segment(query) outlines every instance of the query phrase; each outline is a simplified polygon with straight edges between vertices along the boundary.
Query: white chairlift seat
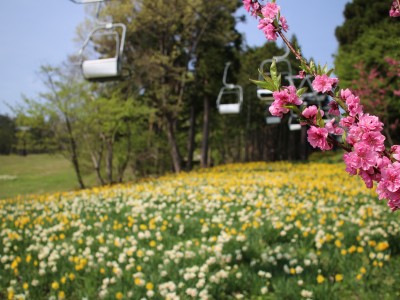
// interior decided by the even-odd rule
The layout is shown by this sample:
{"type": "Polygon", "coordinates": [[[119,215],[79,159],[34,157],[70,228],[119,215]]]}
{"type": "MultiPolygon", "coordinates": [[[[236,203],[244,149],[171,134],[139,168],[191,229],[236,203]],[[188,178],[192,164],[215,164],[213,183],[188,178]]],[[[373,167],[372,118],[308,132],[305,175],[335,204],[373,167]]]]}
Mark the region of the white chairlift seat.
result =
{"type": "Polygon", "coordinates": [[[271,125],[279,124],[281,123],[281,119],[280,117],[272,116],[267,116],[266,119],[266,124],[271,125]]]}
{"type": "Polygon", "coordinates": [[[106,24],[100,25],[93,29],[88,36],[83,45],[79,53],[80,57],[82,71],[84,78],[90,81],[100,81],[117,79],[122,77],[121,57],[123,52],[126,32],[126,26],[121,23],[112,24],[114,23],[108,23],[106,24]],[[111,35],[115,36],[116,40],[116,52],[114,57],[103,58],[97,59],[84,59],[84,49],[88,46],[89,42],[92,38],[97,32],[101,32],[103,36],[111,35]],[[115,29],[120,28],[122,29],[121,34],[115,29]]]}
{"type": "Polygon", "coordinates": [[[217,102],[217,107],[220,114],[240,114],[241,106],[243,102],[243,88],[239,85],[229,84],[226,82],[227,72],[231,63],[229,61],[225,66],[223,78],[223,82],[224,86],[221,89],[218,95],[217,102]]]}
{"type": "Polygon", "coordinates": [[[260,100],[267,101],[272,103],[274,100],[273,96],[273,92],[267,89],[257,89],[257,96],[260,100]]]}
{"type": "Polygon", "coordinates": [[[296,131],[301,130],[301,125],[298,120],[298,116],[291,111],[288,121],[288,126],[290,131],[296,131]]]}
{"type": "Polygon", "coordinates": [[[241,107],[241,105],[243,101],[243,94],[241,86],[233,85],[228,85],[222,88],[221,88],[220,92],[218,96],[217,103],[218,110],[220,114],[236,114],[240,113],[241,107]],[[232,103],[226,103],[224,102],[225,98],[229,98],[236,102],[232,103]]]}
{"type": "Polygon", "coordinates": [[[118,58],[114,57],[113,58],[109,58],[93,60],[89,60],[83,61],[82,66],[82,72],[85,79],[106,78],[119,76],[120,71],[119,66],[118,58]]]}

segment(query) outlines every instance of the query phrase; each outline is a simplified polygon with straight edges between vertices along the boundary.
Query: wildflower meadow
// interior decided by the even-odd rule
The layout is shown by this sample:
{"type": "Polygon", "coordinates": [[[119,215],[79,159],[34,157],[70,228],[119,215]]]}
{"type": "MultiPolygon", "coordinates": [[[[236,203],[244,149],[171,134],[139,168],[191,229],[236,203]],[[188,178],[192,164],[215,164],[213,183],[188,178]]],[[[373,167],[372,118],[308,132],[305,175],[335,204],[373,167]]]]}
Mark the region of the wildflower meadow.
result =
{"type": "Polygon", "coordinates": [[[400,298],[399,281],[399,231],[398,214],[388,211],[386,203],[378,200],[374,191],[367,189],[360,177],[348,177],[342,164],[276,162],[264,163],[232,164],[194,172],[171,175],[130,184],[65,193],[4,200],[0,201],[0,299],[345,299],[396,299],[400,298]]]}

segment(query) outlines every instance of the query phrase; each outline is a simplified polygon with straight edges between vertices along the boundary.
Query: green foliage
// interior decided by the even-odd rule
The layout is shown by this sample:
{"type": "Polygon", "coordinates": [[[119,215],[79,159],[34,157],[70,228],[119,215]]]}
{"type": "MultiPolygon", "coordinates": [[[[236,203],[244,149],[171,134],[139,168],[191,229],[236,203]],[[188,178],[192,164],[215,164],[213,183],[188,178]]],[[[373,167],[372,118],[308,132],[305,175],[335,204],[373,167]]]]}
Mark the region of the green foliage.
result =
{"type": "Polygon", "coordinates": [[[1,140],[0,147],[0,154],[10,154],[14,145],[15,141],[15,130],[16,132],[15,120],[5,115],[0,115],[0,142],[1,140]]]}
{"type": "Polygon", "coordinates": [[[400,24],[396,18],[389,18],[388,11],[391,3],[370,0],[355,0],[347,4],[344,12],[345,20],[344,24],[336,29],[336,36],[339,42],[339,48],[338,53],[335,59],[335,73],[340,77],[342,87],[349,87],[352,80],[358,78],[357,70],[353,67],[363,61],[368,71],[373,68],[377,68],[381,71],[386,71],[384,59],[386,57],[398,58],[399,41],[400,31],[400,24]]]}
{"type": "Polygon", "coordinates": [[[398,22],[394,24],[383,22],[383,23],[367,29],[365,31],[358,39],[354,40],[352,44],[344,45],[339,47],[338,54],[335,59],[335,73],[340,77],[342,87],[348,87],[351,85],[351,81],[358,78],[358,71],[354,66],[362,62],[367,70],[371,70],[373,67],[384,73],[387,68],[386,57],[399,58],[398,50],[400,46],[400,42],[399,38],[400,34],[400,23],[398,22]]]}

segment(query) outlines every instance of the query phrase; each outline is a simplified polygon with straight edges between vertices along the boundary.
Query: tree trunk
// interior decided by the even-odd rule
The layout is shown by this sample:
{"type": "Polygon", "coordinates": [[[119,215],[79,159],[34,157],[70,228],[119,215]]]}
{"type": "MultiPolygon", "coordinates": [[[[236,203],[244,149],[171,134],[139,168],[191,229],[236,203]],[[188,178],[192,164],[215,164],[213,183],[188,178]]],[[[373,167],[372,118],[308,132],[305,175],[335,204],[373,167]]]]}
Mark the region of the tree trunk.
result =
{"type": "Polygon", "coordinates": [[[209,133],[210,113],[210,105],[209,100],[207,95],[204,95],[203,102],[204,106],[203,117],[203,128],[202,137],[201,158],[201,168],[206,168],[208,165],[208,158],[209,138],[209,133]]]}
{"type": "Polygon", "coordinates": [[[193,157],[195,142],[195,111],[194,102],[195,101],[191,100],[190,111],[190,124],[188,138],[188,153],[186,170],[188,171],[192,170],[193,166],[193,157]]]}
{"type": "Polygon", "coordinates": [[[301,154],[300,159],[303,160],[307,160],[308,158],[308,153],[307,136],[307,130],[306,126],[302,126],[301,129],[300,147],[301,154]]]}
{"type": "Polygon", "coordinates": [[[100,185],[104,185],[105,184],[104,180],[101,175],[100,168],[100,164],[102,156],[102,153],[100,152],[97,158],[93,151],[90,151],[90,153],[92,161],[96,174],[98,182],[100,185]]]}
{"type": "Polygon", "coordinates": [[[67,115],[65,115],[66,124],[68,133],[69,141],[71,149],[71,159],[77,178],[80,189],[84,189],[85,187],[81,174],[80,169],[77,152],[76,142],[73,136],[72,132],[72,128],[69,119],[67,115]]]}
{"type": "Polygon", "coordinates": [[[106,145],[106,151],[107,149],[106,158],[106,176],[109,184],[112,184],[113,182],[113,147],[112,138],[103,136],[103,139],[106,145]]]}
{"type": "Polygon", "coordinates": [[[182,160],[177,143],[175,135],[175,129],[176,119],[171,117],[167,117],[167,132],[168,140],[170,148],[173,165],[174,171],[177,173],[181,172],[182,168],[182,160]]]}
{"type": "Polygon", "coordinates": [[[122,184],[123,180],[124,173],[128,165],[131,155],[131,147],[132,149],[131,140],[131,131],[128,125],[127,130],[128,130],[127,143],[126,153],[125,157],[123,161],[118,167],[118,182],[122,184]]]}

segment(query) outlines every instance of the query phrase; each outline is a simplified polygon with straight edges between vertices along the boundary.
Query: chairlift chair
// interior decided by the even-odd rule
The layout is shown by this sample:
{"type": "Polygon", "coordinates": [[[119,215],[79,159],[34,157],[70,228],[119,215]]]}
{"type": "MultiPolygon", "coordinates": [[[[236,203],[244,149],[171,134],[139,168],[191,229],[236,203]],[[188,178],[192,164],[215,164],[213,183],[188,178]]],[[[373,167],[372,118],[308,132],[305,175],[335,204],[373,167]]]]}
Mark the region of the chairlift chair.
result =
{"type": "Polygon", "coordinates": [[[113,80],[121,78],[122,76],[121,58],[123,51],[126,32],[126,26],[121,23],[106,23],[108,24],[103,24],[96,27],[91,31],[84,43],[79,53],[82,71],[84,78],[90,81],[98,81],[113,80]],[[88,45],[94,34],[101,31],[105,31],[101,34],[106,35],[114,35],[116,42],[116,52],[114,57],[94,59],[92,60],[84,60],[84,50],[88,45]],[[122,28],[121,35],[118,33],[117,28],[122,28]]]}
{"type": "Polygon", "coordinates": [[[297,114],[293,113],[292,109],[290,112],[290,115],[288,121],[288,126],[290,131],[296,131],[301,129],[301,124],[299,123],[297,114]]]}
{"type": "Polygon", "coordinates": [[[223,77],[223,86],[220,91],[217,100],[217,107],[220,114],[236,114],[240,113],[242,102],[243,104],[243,90],[240,85],[230,84],[226,82],[227,73],[231,63],[229,61],[225,66],[223,77]],[[223,99],[224,100],[229,97],[233,98],[233,103],[224,103],[223,99]]]}

